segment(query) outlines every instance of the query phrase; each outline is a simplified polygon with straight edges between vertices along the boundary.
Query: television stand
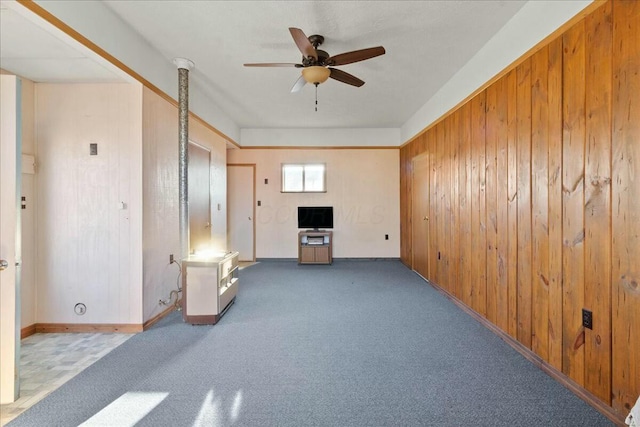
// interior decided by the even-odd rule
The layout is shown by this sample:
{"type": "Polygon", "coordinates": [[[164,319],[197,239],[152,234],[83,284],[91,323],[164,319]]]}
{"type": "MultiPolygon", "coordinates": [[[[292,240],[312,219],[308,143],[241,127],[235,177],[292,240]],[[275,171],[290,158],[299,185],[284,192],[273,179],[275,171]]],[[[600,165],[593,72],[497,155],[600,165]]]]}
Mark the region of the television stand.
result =
{"type": "Polygon", "coordinates": [[[298,264],[332,264],[332,231],[318,230],[307,230],[298,232],[298,264]]]}

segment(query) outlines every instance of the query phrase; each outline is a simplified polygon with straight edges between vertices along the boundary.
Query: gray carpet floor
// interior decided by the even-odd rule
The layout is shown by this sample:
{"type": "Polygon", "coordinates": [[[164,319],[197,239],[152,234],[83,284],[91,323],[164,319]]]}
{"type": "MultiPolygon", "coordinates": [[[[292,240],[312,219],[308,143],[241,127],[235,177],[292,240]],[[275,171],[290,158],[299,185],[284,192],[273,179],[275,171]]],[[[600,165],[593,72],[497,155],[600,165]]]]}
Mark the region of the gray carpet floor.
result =
{"type": "MultiPolygon", "coordinates": [[[[136,335],[10,423],[9,426],[78,426],[126,393],[144,396],[163,392],[162,397],[135,426],[419,426],[604,426],[612,423],[521,356],[508,345],[461,310],[398,261],[337,261],[332,266],[300,266],[290,261],[263,262],[241,270],[238,300],[216,326],[192,326],[182,322],[180,313],[173,313],[147,332],[136,335]]],[[[127,411],[120,409],[118,415],[102,425],[126,425],[127,411]]]]}

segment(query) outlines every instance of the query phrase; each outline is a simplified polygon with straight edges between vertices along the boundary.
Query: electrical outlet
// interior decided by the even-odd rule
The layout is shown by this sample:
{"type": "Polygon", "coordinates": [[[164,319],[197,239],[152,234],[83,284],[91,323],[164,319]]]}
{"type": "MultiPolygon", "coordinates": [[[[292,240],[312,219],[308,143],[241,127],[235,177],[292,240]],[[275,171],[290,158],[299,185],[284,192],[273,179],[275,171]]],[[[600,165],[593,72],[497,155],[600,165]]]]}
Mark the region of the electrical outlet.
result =
{"type": "Polygon", "coordinates": [[[174,255],[172,254],[170,254],[169,259],[170,259],[169,263],[171,264],[174,263],[174,255]]]}
{"type": "Polygon", "coordinates": [[[584,327],[589,329],[593,329],[593,318],[592,311],[583,308],[582,311],[582,323],[584,327]]]}

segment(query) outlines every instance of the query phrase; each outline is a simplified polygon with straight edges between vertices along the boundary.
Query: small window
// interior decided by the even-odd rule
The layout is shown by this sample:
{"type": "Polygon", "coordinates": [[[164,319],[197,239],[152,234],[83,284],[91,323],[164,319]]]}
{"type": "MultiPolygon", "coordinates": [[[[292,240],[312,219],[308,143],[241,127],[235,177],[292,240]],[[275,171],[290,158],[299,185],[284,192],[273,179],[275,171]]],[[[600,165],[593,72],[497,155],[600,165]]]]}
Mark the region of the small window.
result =
{"type": "Polygon", "coordinates": [[[326,164],[282,164],[282,192],[326,192],[326,164]]]}

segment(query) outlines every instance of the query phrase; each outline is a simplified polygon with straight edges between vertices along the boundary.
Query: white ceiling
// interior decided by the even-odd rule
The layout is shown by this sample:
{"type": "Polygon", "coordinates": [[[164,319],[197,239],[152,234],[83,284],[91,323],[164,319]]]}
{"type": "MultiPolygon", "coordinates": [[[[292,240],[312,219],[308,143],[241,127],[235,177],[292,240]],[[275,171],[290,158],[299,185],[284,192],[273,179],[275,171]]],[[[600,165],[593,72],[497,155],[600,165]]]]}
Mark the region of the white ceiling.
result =
{"type": "MultiPolygon", "coordinates": [[[[503,1],[215,1],[105,1],[106,5],[161,53],[169,61],[176,57],[185,57],[196,63],[191,75],[192,82],[227,113],[240,128],[399,128],[445,84],[527,1],[503,1]],[[288,27],[300,27],[307,35],[320,34],[326,37],[322,49],[333,55],[353,50],[382,45],[388,51],[385,55],[362,62],[339,67],[365,81],[366,85],[356,88],[331,79],[318,87],[318,112],[314,111],[315,88],[308,84],[298,95],[289,92],[301,71],[295,68],[246,68],[241,64],[249,62],[300,62],[301,56],[288,31],[288,27]]],[[[63,35],[49,33],[33,24],[25,25],[25,18],[5,8],[1,14],[1,67],[36,81],[114,81],[122,78],[79,47],[70,47],[63,35]]]]}
{"type": "Polygon", "coordinates": [[[209,96],[220,104],[240,128],[360,128],[399,127],[413,114],[460,68],[524,5],[524,1],[451,1],[106,1],[107,5],[167,58],[186,57],[197,64],[192,77],[209,96]],[[315,89],[307,84],[299,94],[291,94],[290,89],[300,74],[297,68],[245,68],[243,62],[300,62],[301,56],[288,31],[289,26],[301,28],[307,35],[320,34],[326,37],[322,49],[334,55],[348,51],[382,45],[387,51],[386,55],[340,68],[364,80],[366,84],[359,89],[330,79],[318,88],[319,111],[315,113],[315,89]]]}
{"type": "Polygon", "coordinates": [[[30,12],[20,13],[18,8],[9,8],[6,2],[0,2],[0,68],[36,82],[79,82],[90,83],[120,82],[125,79],[124,74],[120,73],[111,66],[84,47],[50,25],[46,26],[42,20],[29,16],[30,12]]]}

